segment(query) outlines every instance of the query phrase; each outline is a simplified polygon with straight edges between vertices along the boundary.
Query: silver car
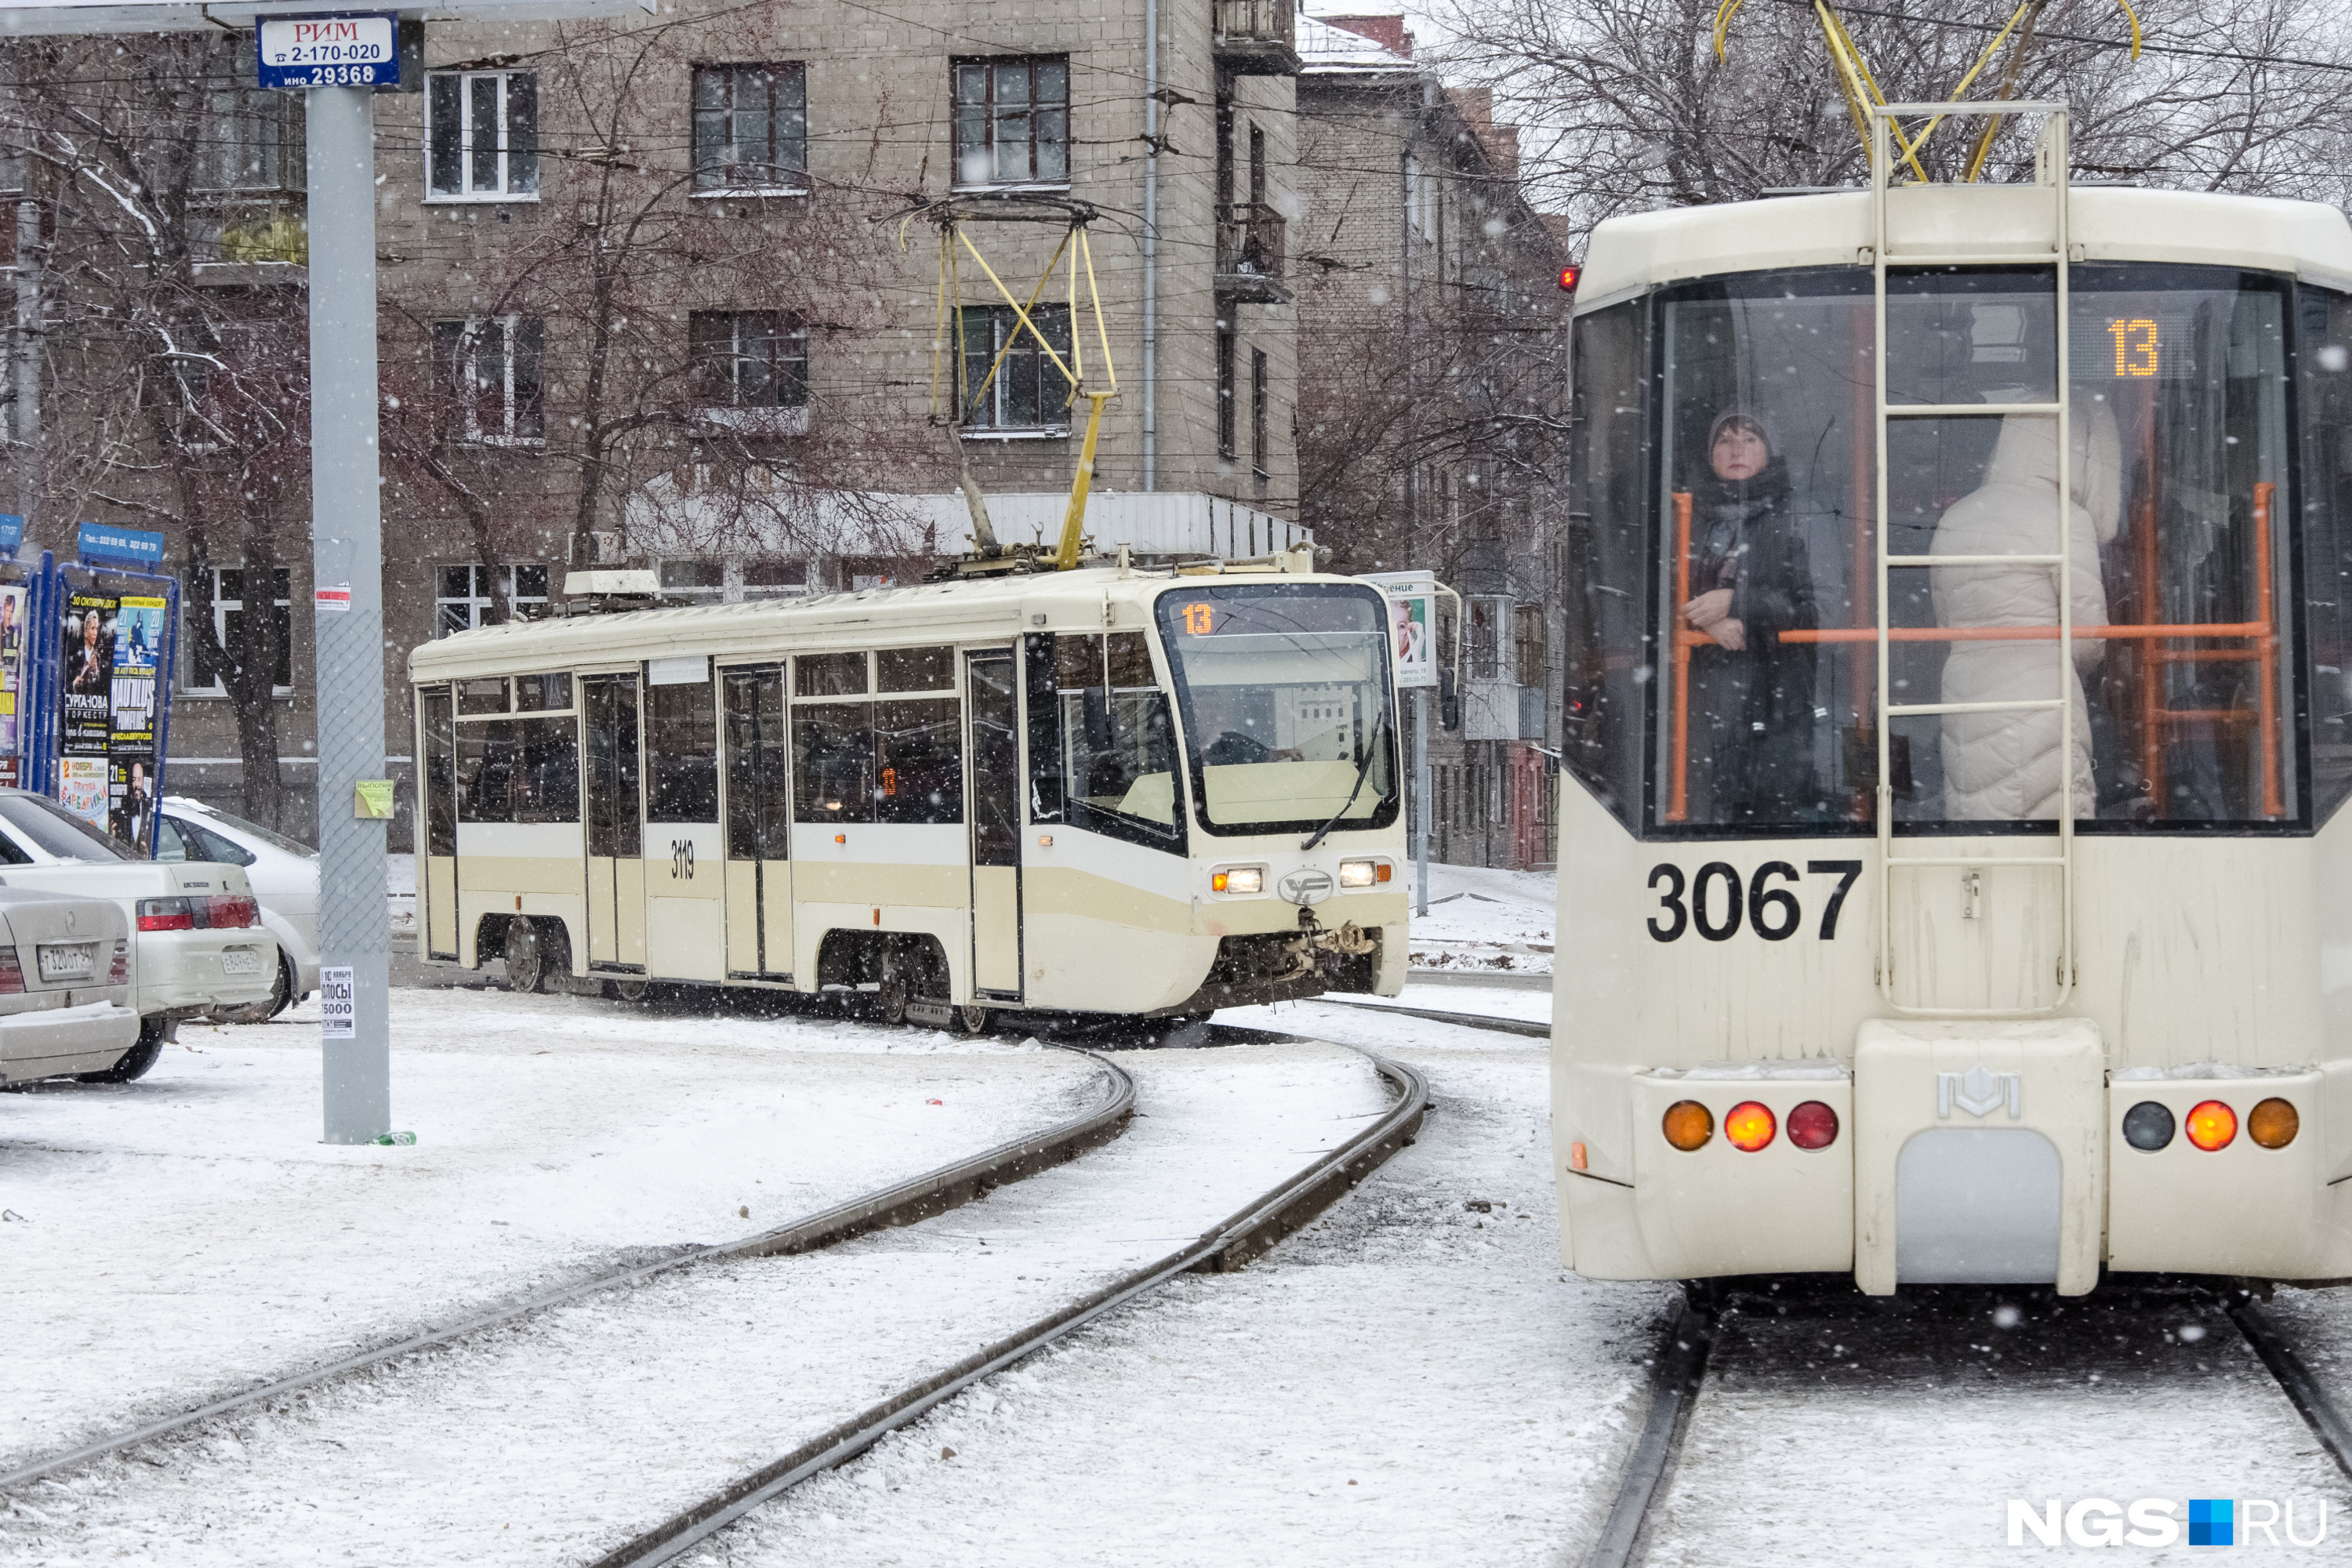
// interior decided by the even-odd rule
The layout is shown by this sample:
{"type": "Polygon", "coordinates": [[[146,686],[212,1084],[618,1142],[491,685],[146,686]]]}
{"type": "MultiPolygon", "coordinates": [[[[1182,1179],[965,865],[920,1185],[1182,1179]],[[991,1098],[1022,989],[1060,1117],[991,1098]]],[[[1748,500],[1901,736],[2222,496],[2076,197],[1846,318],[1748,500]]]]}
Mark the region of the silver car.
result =
{"type": "Polygon", "coordinates": [[[144,1075],[159,1057],[166,1037],[163,1030],[143,1031],[136,1008],[128,921],[112,900],[0,886],[0,1086],[68,1075],[93,1081],[125,1081],[144,1075]]]}

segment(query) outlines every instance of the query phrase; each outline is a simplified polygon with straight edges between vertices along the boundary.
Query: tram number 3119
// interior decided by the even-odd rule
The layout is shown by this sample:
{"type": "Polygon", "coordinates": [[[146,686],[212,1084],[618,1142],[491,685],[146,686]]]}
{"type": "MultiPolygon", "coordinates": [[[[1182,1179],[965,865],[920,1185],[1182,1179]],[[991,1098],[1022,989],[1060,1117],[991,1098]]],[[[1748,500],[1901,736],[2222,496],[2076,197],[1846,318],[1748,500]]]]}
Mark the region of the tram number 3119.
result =
{"type": "MultiPolygon", "coordinates": [[[[1745,880],[1732,865],[1719,861],[1706,863],[1688,881],[1680,867],[1665,862],[1653,868],[1647,886],[1659,892],[1660,910],[1646,921],[1649,933],[1656,942],[1672,943],[1694,927],[1701,938],[1712,942],[1728,941],[1746,923],[1766,941],[1780,942],[1798,933],[1804,914],[1794,887],[1802,881],[1796,868],[1787,861],[1764,862],[1745,880]]],[[[1809,860],[1805,875],[1836,877],[1818,924],[1818,940],[1833,941],[1843,903],[1864,868],[1861,860],[1809,860]]]]}

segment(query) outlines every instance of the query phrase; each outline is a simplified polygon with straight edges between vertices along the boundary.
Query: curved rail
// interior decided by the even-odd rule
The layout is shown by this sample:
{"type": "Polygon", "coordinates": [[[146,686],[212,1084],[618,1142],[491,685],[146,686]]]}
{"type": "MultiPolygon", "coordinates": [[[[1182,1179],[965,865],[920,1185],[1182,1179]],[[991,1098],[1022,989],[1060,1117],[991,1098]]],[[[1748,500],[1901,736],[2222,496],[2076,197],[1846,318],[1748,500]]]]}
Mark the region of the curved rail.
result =
{"type": "Polygon", "coordinates": [[[921,1221],[976,1199],[996,1188],[1066,1162],[1122,1132],[1133,1113],[1136,1085],[1124,1068],[1091,1051],[1055,1046],[1090,1058],[1101,1068],[1106,1090],[1094,1105],[1076,1117],[793,1222],[733,1241],[688,1249],[671,1258],[593,1278],[348,1356],[196,1407],[37,1459],[0,1476],[0,1490],[25,1485],[89,1461],[305,1388],[487,1331],[606,1289],[632,1285],[701,1265],[740,1258],[786,1256],[824,1248],[869,1231],[921,1221]]]}
{"type": "Polygon", "coordinates": [[[590,1568],[648,1568],[671,1561],[809,1478],[838,1466],[970,1386],[1187,1271],[1221,1272],[1239,1268],[1306,1224],[1374,1168],[1413,1141],[1427,1109],[1427,1086],[1416,1070],[1361,1051],[1398,1090],[1398,1100],[1377,1123],[1193,1241],[889,1397],[596,1559],[590,1568]]]}
{"type": "Polygon", "coordinates": [[[1358,1008],[1369,1012],[1388,1014],[1474,1028],[1481,1028],[1534,1038],[1549,1039],[1553,1029],[1549,1023],[1436,1010],[1336,998],[1328,994],[1310,999],[1318,1004],[1358,1008]]]}

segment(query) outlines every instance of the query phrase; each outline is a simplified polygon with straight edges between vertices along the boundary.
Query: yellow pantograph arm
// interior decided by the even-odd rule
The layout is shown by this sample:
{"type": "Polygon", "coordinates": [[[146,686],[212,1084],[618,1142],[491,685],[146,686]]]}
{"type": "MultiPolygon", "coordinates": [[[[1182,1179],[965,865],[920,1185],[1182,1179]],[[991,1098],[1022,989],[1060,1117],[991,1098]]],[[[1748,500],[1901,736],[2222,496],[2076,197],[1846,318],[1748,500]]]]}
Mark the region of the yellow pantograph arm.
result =
{"type": "MultiPolygon", "coordinates": [[[[1115,367],[1112,359],[1101,300],[1092,260],[1090,240],[1086,231],[1081,229],[1078,234],[1078,247],[1086,267],[1087,285],[1108,391],[1112,395],[1116,395],[1118,388],[1115,367]]],[[[1073,331],[1075,338],[1076,331],[1074,310],[1073,331]]]]}
{"type": "MultiPolygon", "coordinates": [[[[1850,71],[1871,103],[1882,105],[1886,101],[1857,47],[1841,21],[1823,0],[1815,0],[1816,11],[1843,68],[1850,71]]],[[[1920,184],[1929,183],[1927,173],[1916,155],[1919,140],[1908,139],[1899,122],[1890,121],[1888,129],[1892,142],[1920,184]]],[[[1855,86],[1849,84],[1849,96],[1855,94],[1855,86]]],[[[1866,150],[1868,142],[1866,129],[1864,133],[1866,150]]]]}
{"type": "Polygon", "coordinates": [[[999,350],[981,384],[982,389],[990,384],[1021,330],[1026,330],[1065,379],[1076,384],[1077,377],[1034,323],[1029,313],[1040,298],[1071,238],[1068,231],[1042,272],[1037,285],[1025,305],[1014,300],[982,254],[958,228],[957,237],[1015,313],[1018,327],[999,350]]]}

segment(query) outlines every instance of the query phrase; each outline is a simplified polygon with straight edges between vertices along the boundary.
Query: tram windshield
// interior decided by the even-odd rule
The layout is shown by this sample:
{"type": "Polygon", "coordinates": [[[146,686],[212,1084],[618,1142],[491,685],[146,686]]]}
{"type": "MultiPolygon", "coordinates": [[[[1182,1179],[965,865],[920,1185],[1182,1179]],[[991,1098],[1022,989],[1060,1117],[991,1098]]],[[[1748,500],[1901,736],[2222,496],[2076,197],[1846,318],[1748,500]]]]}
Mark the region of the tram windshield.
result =
{"type": "Polygon", "coordinates": [[[1396,819],[1398,785],[1384,603],[1376,590],[1348,584],[1266,583],[1210,584],[1165,595],[1159,601],[1160,626],[1175,680],[1192,788],[1202,824],[1211,834],[1313,831],[1336,818],[1339,828],[1384,827],[1396,819]]]}
{"type": "Polygon", "coordinates": [[[1890,626],[1885,696],[1891,710],[1884,765],[1898,826],[1912,832],[1976,832],[2054,821],[2067,797],[2084,826],[2295,826],[2333,806],[2350,773],[2352,606],[2336,602],[2352,562],[2337,545],[2338,512],[2352,528],[2352,321],[2338,298],[2260,273],[2200,267],[2079,264],[2069,269],[2065,458],[2060,458],[2058,304],[2049,272],[1948,269],[1889,274],[1888,401],[1940,412],[1886,420],[1887,554],[1954,558],[1954,563],[1879,567],[1871,278],[1850,268],[1742,275],[1677,288],[1580,319],[1575,363],[1578,431],[1568,762],[1637,831],[1867,832],[1879,781],[1879,603],[1890,626]],[[2306,597],[2313,632],[2308,665],[2297,660],[2294,615],[2306,597]],[[2315,467],[2298,520],[2291,457],[2315,467]],[[2074,635],[2060,654],[2061,576],[2074,635]]]}

